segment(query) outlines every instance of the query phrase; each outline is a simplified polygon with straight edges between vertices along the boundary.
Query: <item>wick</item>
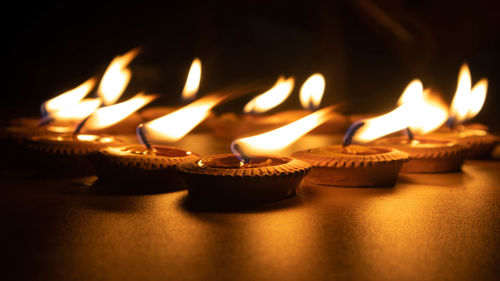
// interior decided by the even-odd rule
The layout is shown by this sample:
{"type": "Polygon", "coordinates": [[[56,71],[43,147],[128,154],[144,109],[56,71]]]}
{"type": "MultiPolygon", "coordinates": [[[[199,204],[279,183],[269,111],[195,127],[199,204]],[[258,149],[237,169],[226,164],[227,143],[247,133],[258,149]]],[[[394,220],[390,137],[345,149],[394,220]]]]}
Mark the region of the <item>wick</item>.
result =
{"type": "Polygon", "coordinates": [[[365,125],[364,121],[360,120],[357,121],[351,125],[344,136],[343,141],[343,145],[342,145],[344,148],[352,144],[352,139],[355,134],[361,127],[365,125]]]}
{"type": "Polygon", "coordinates": [[[407,134],[409,141],[410,139],[410,142],[414,140],[414,135],[410,128],[411,127],[407,127],[405,130],[406,136],[407,134]]]}
{"type": "Polygon", "coordinates": [[[451,130],[455,129],[456,125],[456,122],[454,116],[450,116],[447,120],[446,123],[447,127],[451,130]]]}
{"type": "Polygon", "coordinates": [[[47,117],[43,117],[38,123],[38,126],[41,127],[45,126],[49,124],[54,121],[54,118],[53,118],[49,116],[45,116],[47,117]]]}
{"type": "Polygon", "coordinates": [[[239,144],[235,142],[234,141],[231,145],[231,149],[234,154],[241,160],[242,164],[245,164],[250,162],[251,160],[250,156],[245,153],[244,152],[239,144]]]}
{"type": "Polygon", "coordinates": [[[86,122],[87,122],[91,115],[90,115],[84,119],[78,124],[73,133],[73,135],[75,135],[79,134],[82,129],[84,126],[86,122]]]}
{"type": "Polygon", "coordinates": [[[138,137],[139,141],[144,145],[145,145],[147,149],[153,152],[154,152],[152,148],[151,142],[148,140],[145,133],[145,129],[144,124],[140,124],[137,128],[136,130],[138,137]]]}

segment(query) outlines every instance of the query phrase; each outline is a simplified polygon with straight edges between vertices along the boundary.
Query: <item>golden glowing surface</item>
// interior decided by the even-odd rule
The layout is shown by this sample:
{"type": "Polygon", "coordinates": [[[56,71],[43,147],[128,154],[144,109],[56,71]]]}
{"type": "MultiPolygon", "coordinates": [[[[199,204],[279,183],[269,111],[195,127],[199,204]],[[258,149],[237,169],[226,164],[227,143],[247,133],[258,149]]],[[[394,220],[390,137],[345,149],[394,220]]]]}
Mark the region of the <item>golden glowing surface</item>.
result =
{"type": "Polygon", "coordinates": [[[300,93],[300,101],[303,108],[308,109],[313,109],[317,108],[320,104],[324,93],[325,87],[325,80],[322,74],[317,73],[310,76],[304,83],[301,88],[300,93]]]}
{"type": "Polygon", "coordinates": [[[186,81],[182,94],[182,98],[185,100],[191,100],[195,99],[197,93],[199,88],[201,78],[201,74],[202,68],[200,59],[196,58],[193,61],[188,74],[186,81]]]}
{"type": "Polygon", "coordinates": [[[264,93],[259,95],[246,104],[243,110],[246,113],[262,113],[271,109],[275,107],[285,101],[293,90],[295,81],[293,77],[285,79],[284,77],[280,76],[274,86],[270,89],[264,93]]]}
{"type": "MultiPolygon", "coordinates": [[[[303,185],[295,197],[245,210],[223,211],[186,202],[187,191],[150,194],[108,193],[99,189],[94,177],[76,178],[39,178],[3,170],[0,182],[4,192],[0,199],[1,212],[6,214],[4,232],[9,242],[4,245],[4,253],[15,253],[15,257],[22,257],[11,271],[20,280],[42,279],[47,280],[67,280],[70,275],[82,280],[110,279],[117,280],[176,280],[180,278],[187,280],[235,280],[287,280],[496,280],[498,275],[498,237],[500,205],[500,161],[467,161],[462,173],[402,175],[394,187],[378,188],[337,188],[303,185]]],[[[228,143],[207,135],[201,136],[188,135],[194,139],[191,144],[202,143],[206,156],[228,148],[228,143]]],[[[326,142],[333,141],[325,135],[326,142]]]]}
{"type": "Polygon", "coordinates": [[[129,145],[127,146],[109,147],[105,149],[108,153],[116,155],[136,155],[138,156],[143,155],[147,155],[165,157],[184,157],[192,154],[192,152],[173,147],[161,146],[153,146],[151,150],[142,145],[129,145]]]}

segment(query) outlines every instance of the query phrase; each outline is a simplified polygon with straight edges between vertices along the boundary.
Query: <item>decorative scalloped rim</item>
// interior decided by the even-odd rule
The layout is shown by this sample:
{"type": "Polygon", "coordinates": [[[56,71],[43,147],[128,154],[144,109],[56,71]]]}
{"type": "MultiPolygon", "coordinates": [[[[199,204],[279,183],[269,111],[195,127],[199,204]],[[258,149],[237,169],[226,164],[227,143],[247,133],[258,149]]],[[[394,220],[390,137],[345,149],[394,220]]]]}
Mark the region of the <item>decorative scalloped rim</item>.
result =
{"type": "MultiPolygon", "coordinates": [[[[424,139],[433,140],[431,139],[448,141],[452,145],[448,146],[428,147],[417,147],[411,146],[400,148],[401,147],[395,148],[400,150],[409,154],[411,158],[415,158],[419,159],[426,158],[439,158],[456,156],[463,155],[467,154],[470,148],[455,141],[449,141],[444,139],[436,138],[426,138],[424,139]]],[[[387,137],[374,142],[375,145],[380,145],[386,147],[391,147],[391,143],[384,143],[381,141],[385,140],[398,138],[400,137],[387,137]]]]}
{"type": "Polygon", "coordinates": [[[499,143],[500,143],[500,138],[494,135],[490,134],[487,134],[483,136],[470,136],[459,138],[455,138],[456,142],[462,143],[469,146],[492,145],[495,145],[499,143]]]}
{"type": "MultiPolygon", "coordinates": [[[[103,161],[112,165],[128,167],[133,167],[150,170],[161,169],[169,167],[173,167],[179,164],[183,163],[187,161],[194,161],[200,158],[199,155],[193,153],[189,155],[181,157],[170,157],[151,155],[136,155],[132,154],[124,155],[119,155],[113,154],[108,151],[111,147],[108,146],[99,150],[96,156],[96,161],[103,161]]],[[[112,149],[122,148],[126,148],[141,145],[125,145],[121,146],[113,146],[112,149]]]]}
{"type": "MultiPolygon", "coordinates": [[[[296,152],[292,154],[292,156],[309,163],[314,167],[346,168],[369,167],[388,165],[394,165],[406,162],[410,160],[408,153],[403,152],[392,148],[373,146],[372,147],[385,150],[390,149],[389,152],[370,155],[347,155],[343,157],[335,157],[311,153],[309,152],[311,149],[296,152]]],[[[321,148],[327,148],[325,147],[318,147],[321,148]]],[[[318,149],[317,147],[312,149],[318,149]]]]}
{"type": "MultiPolygon", "coordinates": [[[[262,155],[262,157],[278,157],[290,160],[287,163],[278,165],[263,167],[239,169],[219,168],[201,167],[196,163],[200,160],[187,162],[177,166],[178,170],[184,173],[189,173],[206,175],[238,177],[258,177],[262,178],[267,177],[273,177],[290,176],[306,174],[312,169],[311,165],[301,160],[289,157],[266,155],[262,155]]],[[[219,154],[206,157],[204,159],[211,157],[235,156],[232,154],[219,154]]]]}
{"type": "Polygon", "coordinates": [[[115,138],[113,142],[106,143],[102,143],[93,141],[84,141],[86,142],[69,140],[61,141],[56,141],[42,138],[46,135],[42,135],[40,136],[36,136],[28,140],[27,144],[29,148],[36,151],[40,151],[51,154],[68,155],[85,155],[96,151],[102,148],[109,146],[118,145],[124,143],[120,140],[115,138]]]}

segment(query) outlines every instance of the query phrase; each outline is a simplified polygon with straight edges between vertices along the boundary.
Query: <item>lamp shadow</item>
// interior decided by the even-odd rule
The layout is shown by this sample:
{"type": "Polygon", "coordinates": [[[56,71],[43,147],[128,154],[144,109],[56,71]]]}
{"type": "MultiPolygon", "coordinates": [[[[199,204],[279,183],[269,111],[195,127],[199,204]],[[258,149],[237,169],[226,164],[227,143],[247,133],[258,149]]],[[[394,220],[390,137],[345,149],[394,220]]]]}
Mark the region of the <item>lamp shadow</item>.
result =
{"type": "Polygon", "coordinates": [[[97,196],[107,196],[111,195],[116,196],[124,195],[122,196],[145,195],[150,195],[168,193],[180,191],[186,189],[183,187],[178,187],[164,186],[156,184],[143,184],[139,185],[135,184],[120,183],[103,181],[97,178],[90,186],[88,193],[97,196]]]}
{"type": "Polygon", "coordinates": [[[294,194],[281,200],[272,202],[253,202],[231,201],[230,200],[222,201],[195,199],[186,194],[179,201],[179,207],[184,210],[191,213],[257,213],[292,208],[301,205],[303,201],[300,195],[294,194]]]}

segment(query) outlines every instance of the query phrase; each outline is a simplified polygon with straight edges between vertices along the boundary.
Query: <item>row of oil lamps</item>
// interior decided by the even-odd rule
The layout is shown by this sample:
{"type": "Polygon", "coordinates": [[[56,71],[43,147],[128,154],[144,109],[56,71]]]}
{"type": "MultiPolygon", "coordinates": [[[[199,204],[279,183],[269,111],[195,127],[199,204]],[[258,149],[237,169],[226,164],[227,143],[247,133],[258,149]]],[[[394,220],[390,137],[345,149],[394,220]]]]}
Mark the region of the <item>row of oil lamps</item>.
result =
{"type": "Polygon", "coordinates": [[[336,112],[336,105],[318,109],[326,85],[322,74],[314,74],[303,83],[300,92],[301,103],[305,109],[288,111],[271,115],[261,114],[286,100],[294,88],[295,79],[280,77],[272,88],[252,99],[244,108],[245,114],[226,113],[216,117],[210,110],[217,105],[231,99],[256,92],[254,87],[241,87],[226,90],[196,98],[201,75],[201,63],[198,58],[193,61],[182,96],[189,104],[180,108],[152,107],[136,112],[155,99],[156,95],[140,93],[128,100],[116,104],[132,76],[128,65],[138,53],[137,49],[115,58],[104,73],[93,98],[85,98],[97,84],[95,77],[73,89],[43,103],[41,118],[21,118],[12,121],[10,126],[2,130],[1,139],[8,148],[9,165],[42,165],[59,173],[78,175],[96,174],[101,182],[145,188],[153,186],[169,189],[187,188],[192,199],[242,202],[259,202],[279,200],[294,194],[303,179],[313,184],[336,186],[381,186],[394,184],[400,171],[410,173],[434,173],[459,171],[466,158],[489,157],[498,142],[498,138],[488,133],[485,127],[474,128],[461,125],[480,111],[486,95],[487,82],[484,78],[472,87],[470,72],[466,65],[461,67],[457,90],[450,109],[418,80],[411,81],[403,93],[395,110],[381,116],[347,117],[336,112]],[[231,144],[232,153],[200,157],[195,153],[163,144],[177,141],[193,130],[209,130],[217,136],[236,139],[231,144]],[[331,134],[346,132],[342,143],[295,152],[292,157],[275,155],[281,150],[308,133],[331,134]],[[132,131],[136,132],[141,145],[124,143],[118,135],[132,131]]]}

